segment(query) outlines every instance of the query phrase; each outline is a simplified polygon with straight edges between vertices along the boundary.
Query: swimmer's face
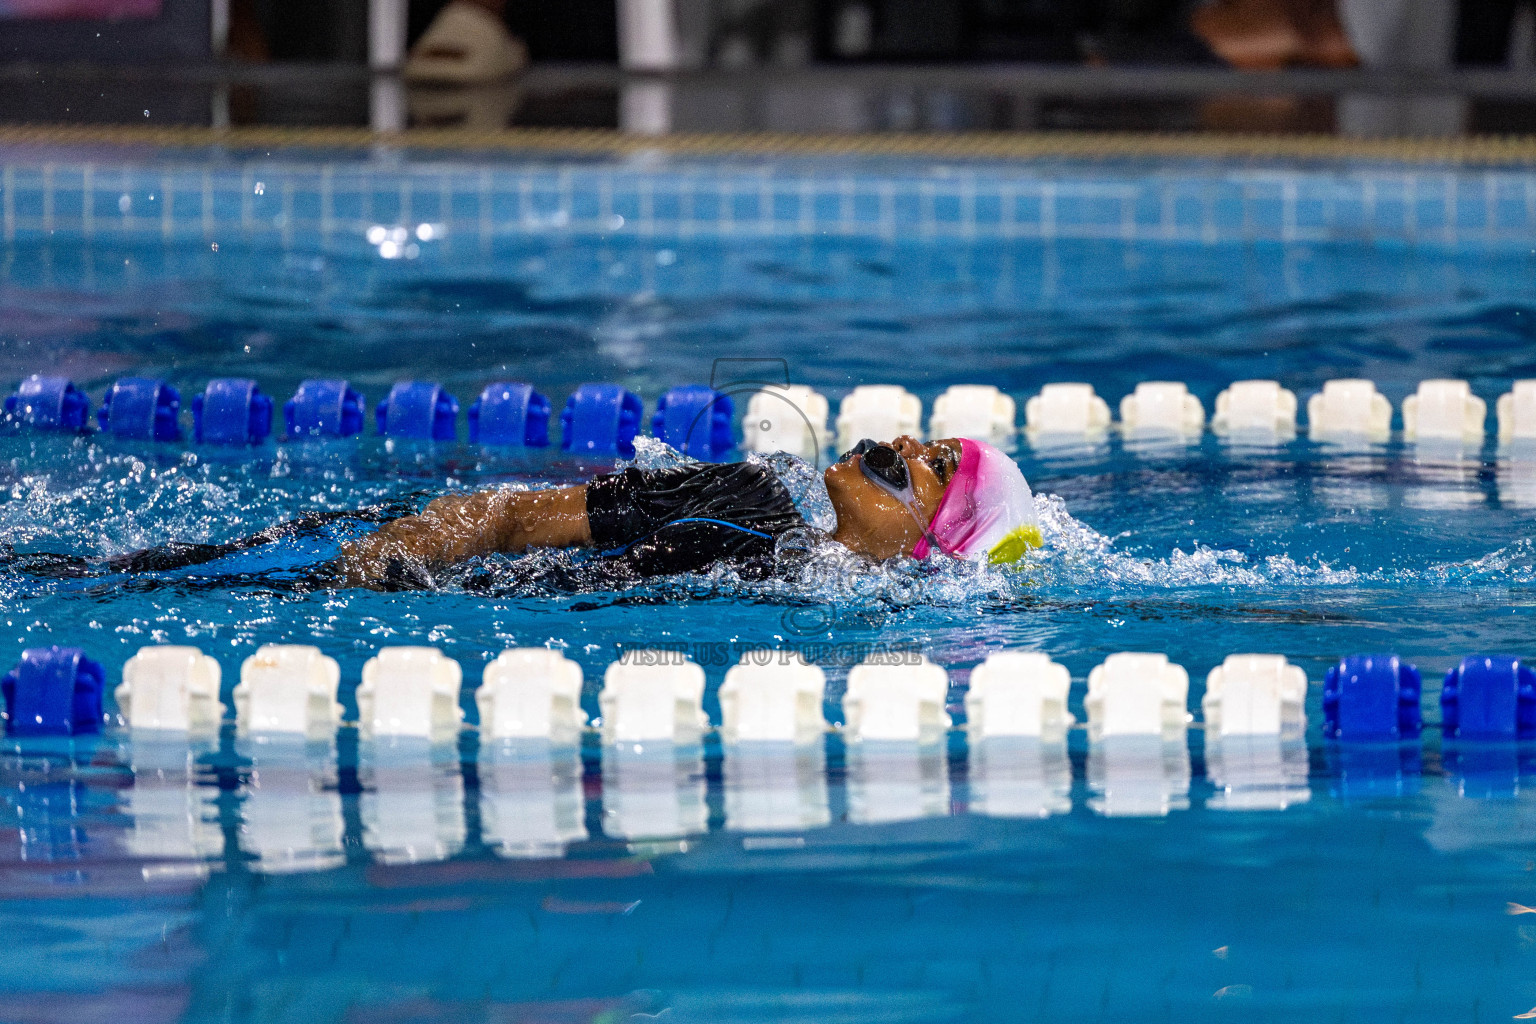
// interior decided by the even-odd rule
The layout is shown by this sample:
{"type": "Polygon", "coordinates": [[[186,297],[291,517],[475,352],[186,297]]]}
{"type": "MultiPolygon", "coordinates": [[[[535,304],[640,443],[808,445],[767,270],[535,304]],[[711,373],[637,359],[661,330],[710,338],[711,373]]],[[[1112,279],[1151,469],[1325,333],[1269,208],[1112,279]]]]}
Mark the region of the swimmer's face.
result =
{"type": "MultiPolygon", "coordinates": [[[[853,550],[880,560],[910,553],[922,537],[922,529],[907,506],[872,481],[860,470],[860,455],[828,467],[824,475],[828,493],[838,520],[833,538],[853,550]]],[[[960,441],[947,439],[924,444],[905,434],[890,443],[906,460],[912,483],[915,509],[923,524],[930,524],[946,487],[959,463],[960,441]]]]}

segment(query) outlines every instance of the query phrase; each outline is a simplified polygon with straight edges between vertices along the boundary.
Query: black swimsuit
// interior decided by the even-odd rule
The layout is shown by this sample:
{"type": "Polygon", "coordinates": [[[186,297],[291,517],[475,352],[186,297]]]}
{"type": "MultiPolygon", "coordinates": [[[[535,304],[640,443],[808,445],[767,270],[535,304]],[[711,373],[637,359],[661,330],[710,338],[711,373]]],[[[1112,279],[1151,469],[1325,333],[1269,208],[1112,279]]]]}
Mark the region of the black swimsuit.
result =
{"type": "MultiPolygon", "coordinates": [[[[749,577],[772,573],[777,538],[787,531],[806,526],[785,485],[771,469],[757,463],[699,464],[660,470],[629,469],[595,478],[587,487],[587,514],[596,557],[546,571],[554,588],[578,591],[610,588],[626,579],[700,571],[718,563],[730,564],[749,577]]],[[[16,569],[33,576],[75,580],[115,573],[161,573],[190,568],[283,540],[321,540],[352,523],[387,522],[413,511],[419,499],[402,499],[379,507],[352,512],[314,512],[236,541],[216,544],[176,543],[107,558],[47,553],[18,553],[0,546],[0,569],[16,569]]],[[[402,559],[391,559],[381,582],[385,589],[420,589],[438,586],[437,568],[402,559]]],[[[300,589],[335,585],[335,563],[296,565],[261,577],[272,586],[283,582],[300,589]]],[[[488,581],[473,573],[459,582],[491,590],[518,590],[517,572],[492,572],[488,581]]]]}
{"type": "Polygon", "coordinates": [[[717,563],[744,564],[772,560],[777,538],[786,531],[806,526],[786,487],[773,472],[761,464],[698,464],[663,470],[629,469],[595,478],[586,488],[587,515],[594,548],[606,559],[617,561],[634,575],[649,576],[699,571],[717,563]]]}

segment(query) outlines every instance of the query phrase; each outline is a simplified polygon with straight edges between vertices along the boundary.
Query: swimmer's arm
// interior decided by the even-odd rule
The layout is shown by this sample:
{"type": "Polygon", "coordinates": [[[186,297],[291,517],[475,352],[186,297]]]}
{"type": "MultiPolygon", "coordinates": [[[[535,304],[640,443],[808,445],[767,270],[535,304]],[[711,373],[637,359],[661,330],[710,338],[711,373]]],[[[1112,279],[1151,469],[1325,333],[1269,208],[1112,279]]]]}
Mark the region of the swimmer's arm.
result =
{"type": "Polygon", "coordinates": [[[463,495],[449,495],[431,501],[419,515],[405,517],[386,524],[376,532],[342,547],[341,566],[346,585],[364,585],[383,580],[390,562],[399,560],[434,567],[495,553],[519,553],[531,547],[567,547],[591,544],[586,508],[586,486],[527,491],[492,490],[463,495]]]}

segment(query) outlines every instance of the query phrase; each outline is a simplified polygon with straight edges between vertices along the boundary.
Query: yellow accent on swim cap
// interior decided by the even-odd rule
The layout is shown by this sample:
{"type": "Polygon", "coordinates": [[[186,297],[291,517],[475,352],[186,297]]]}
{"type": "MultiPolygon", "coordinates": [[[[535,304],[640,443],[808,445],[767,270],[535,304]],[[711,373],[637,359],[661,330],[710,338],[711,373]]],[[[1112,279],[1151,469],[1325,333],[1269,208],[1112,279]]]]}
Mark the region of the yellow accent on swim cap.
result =
{"type": "Polygon", "coordinates": [[[988,560],[989,564],[1009,564],[1019,561],[1029,550],[1043,547],[1043,538],[1040,528],[1033,524],[1025,524],[1013,529],[996,545],[989,552],[988,560]]]}

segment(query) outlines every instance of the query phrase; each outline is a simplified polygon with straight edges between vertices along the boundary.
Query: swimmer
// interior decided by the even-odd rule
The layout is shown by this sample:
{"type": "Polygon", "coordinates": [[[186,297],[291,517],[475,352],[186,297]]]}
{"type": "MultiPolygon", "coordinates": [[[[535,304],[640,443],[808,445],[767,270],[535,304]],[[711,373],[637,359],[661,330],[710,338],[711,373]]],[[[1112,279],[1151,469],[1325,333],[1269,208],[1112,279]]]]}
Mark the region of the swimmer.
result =
{"type": "MultiPolygon", "coordinates": [[[[627,580],[704,570],[726,564],[751,577],[769,576],[820,543],[836,543],[872,559],[945,557],[1000,564],[1014,562],[1042,542],[1033,497],[1014,460],[985,442],[947,438],[926,445],[907,435],[887,443],[863,440],[823,473],[824,484],[837,525],[828,535],[810,528],[772,464],[812,471],[789,455],[735,463],[700,463],[655,470],[631,468],[597,477],[584,485],[521,491],[503,488],[437,497],[414,515],[409,501],[353,512],[312,512],[241,539],[219,543],[177,543],[109,557],[0,551],[0,563],[35,576],[72,579],[119,573],[152,574],[186,569],[280,542],[325,544],[334,527],[358,523],[382,523],[376,531],[341,545],[340,556],[322,565],[267,570],[261,578],[276,586],[285,579],[297,589],[356,587],[391,590],[432,588],[455,566],[478,558],[537,549],[589,549],[594,554],[566,573],[567,589],[605,589],[627,580]]],[[[495,582],[461,579],[466,588],[494,589],[495,582]]]]}
{"type": "MultiPolygon", "coordinates": [[[[619,574],[640,577],[699,571],[720,563],[761,566],[774,560],[779,539],[807,526],[784,483],[761,461],[724,464],[703,463],[658,470],[629,469],[597,477],[586,485],[524,491],[500,489],[434,499],[419,514],[397,519],[343,548],[338,570],[344,586],[429,585],[437,571],[468,559],[500,553],[515,554],[534,548],[592,548],[619,574]]],[[[1042,542],[1032,495],[1020,470],[1010,457],[982,441],[947,439],[925,444],[908,435],[885,444],[865,439],[824,472],[824,482],[838,524],[827,539],[879,561],[907,554],[922,560],[936,553],[976,561],[1011,563],[1042,542]]]]}

